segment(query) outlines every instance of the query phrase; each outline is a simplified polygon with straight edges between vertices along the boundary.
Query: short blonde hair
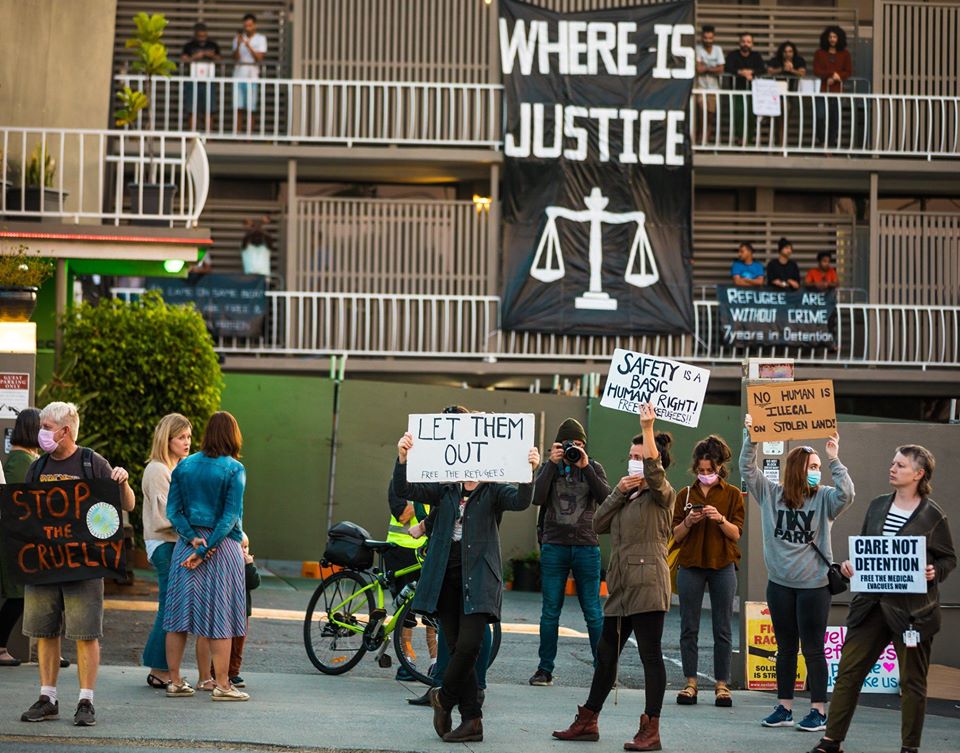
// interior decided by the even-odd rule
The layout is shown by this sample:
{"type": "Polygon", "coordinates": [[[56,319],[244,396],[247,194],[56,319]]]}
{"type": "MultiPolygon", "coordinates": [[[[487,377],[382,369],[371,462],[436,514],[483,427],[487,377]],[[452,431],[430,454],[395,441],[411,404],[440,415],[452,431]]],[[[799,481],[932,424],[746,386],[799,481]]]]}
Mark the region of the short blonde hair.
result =
{"type": "Polygon", "coordinates": [[[71,429],[74,441],[78,441],[80,421],[79,413],[76,405],[72,403],[62,402],[51,402],[41,410],[40,417],[41,424],[44,420],[49,420],[59,427],[67,427],[71,429]]]}
{"type": "Polygon", "coordinates": [[[176,466],[176,460],[171,454],[169,444],[171,439],[179,435],[185,430],[192,430],[192,425],[186,417],[178,413],[167,414],[162,418],[155,429],[149,461],[161,462],[171,469],[176,466]]]}

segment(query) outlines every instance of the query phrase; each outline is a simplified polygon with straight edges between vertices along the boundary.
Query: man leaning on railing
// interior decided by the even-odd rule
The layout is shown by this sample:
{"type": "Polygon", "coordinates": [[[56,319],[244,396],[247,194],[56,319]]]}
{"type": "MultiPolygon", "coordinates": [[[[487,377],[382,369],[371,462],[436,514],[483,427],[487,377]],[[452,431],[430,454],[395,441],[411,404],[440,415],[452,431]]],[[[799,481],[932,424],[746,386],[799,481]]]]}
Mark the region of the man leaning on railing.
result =
{"type": "Polygon", "coordinates": [[[217,89],[207,80],[215,76],[216,64],[222,60],[220,47],[216,42],[210,39],[206,25],[202,23],[196,23],[193,28],[193,38],[184,45],[180,61],[189,64],[190,81],[185,85],[184,98],[185,109],[189,116],[189,131],[196,130],[196,114],[201,111],[205,117],[205,128],[208,133],[211,129],[211,113],[217,109],[217,89]]]}

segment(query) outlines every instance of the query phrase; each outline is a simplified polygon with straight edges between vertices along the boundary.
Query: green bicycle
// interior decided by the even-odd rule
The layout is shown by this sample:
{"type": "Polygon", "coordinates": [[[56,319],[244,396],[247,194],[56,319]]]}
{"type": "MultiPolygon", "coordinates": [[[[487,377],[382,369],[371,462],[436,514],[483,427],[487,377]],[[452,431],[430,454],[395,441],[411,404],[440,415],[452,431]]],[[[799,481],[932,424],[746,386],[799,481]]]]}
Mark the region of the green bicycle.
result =
{"type": "MultiPolygon", "coordinates": [[[[396,598],[394,615],[388,615],[384,603],[384,590],[389,591],[396,579],[418,572],[422,566],[422,553],[417,551],[417,563],[392,572],[383,567],[383,553],[397,546],[391,542],[367,540],[363,544],[379,558],[379,566],[368,570],[344,569],[322,580],[309,601],[304,622],[304,645],[311,663],[322,673],[334,675],[346,673],[359,663],[365,653],[374,653],[380,667],[389,668],[392,664],[392,657],[386,653],[392,636],[395,652],[401,665],[417,680],[428,685],[433,684],[429,673],[436,659],[439,624],[435,619],[413,614],[411,608],[417,582],[407,585],[396,598]]],[[[488,667],[492,664],[499,650],[501,639],[501,625],[493,623],[493,640],[488,667]]]]}

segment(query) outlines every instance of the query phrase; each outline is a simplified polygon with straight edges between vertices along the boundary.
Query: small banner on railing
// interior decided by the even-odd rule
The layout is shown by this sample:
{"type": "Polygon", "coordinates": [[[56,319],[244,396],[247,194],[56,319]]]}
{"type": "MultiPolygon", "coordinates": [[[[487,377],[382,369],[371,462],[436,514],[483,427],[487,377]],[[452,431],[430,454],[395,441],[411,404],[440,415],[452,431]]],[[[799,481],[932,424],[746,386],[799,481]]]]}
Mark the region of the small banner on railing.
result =
{"type": "Polygon", "coordinates": [[[167,303],[174,304],[193,303],[203,317],[213,337],[235,337],[246,338],[259,337],[263,335],[266,312],[266,278],[260,275],[193,274],[185,278],[147,278],[147,290],[159,290],[167,303]]]}
{"type": "Polygon", "coordinates": [[[718,285],[717,290],[720,327],[723,345],[748,346],[836,347],[836,291],[788,291],[718,285]]]}
{"type": "Polygon", "coordinates": [[[561,14],[515,0],[500,0],[499,34],[506,112],[503,230],[504,262],[503,329],[589,335],[666,334],[693,332],[694,320],[691,279],[691,155],[686,114],[695,74],[694,3],[689,1],[561,14]]]}

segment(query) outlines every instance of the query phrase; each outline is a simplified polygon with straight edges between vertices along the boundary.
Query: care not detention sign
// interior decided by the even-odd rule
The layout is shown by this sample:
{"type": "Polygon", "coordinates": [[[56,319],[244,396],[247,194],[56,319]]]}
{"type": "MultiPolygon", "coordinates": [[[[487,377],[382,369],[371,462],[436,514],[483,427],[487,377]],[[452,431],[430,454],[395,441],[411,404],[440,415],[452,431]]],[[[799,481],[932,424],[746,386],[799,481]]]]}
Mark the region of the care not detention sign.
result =
{"type": "Polygon", "coordinates": [[[528,461],[528,453],[534,446],[534,414],[477,414],[411,414],[408,418],[408,431],[413,437],[413,446],[407,457],[407,480],[412,483],[437,482],[486,481],[509,483],[531,483],[532,469],[528,461]]]}
{"type": "Polygon", "coordinates": [[[924,536],[849,536],[850,559],[855,573],[851,580],[851,591],[873,593],[927,593],[926,572],[926,541],[924,536]]]}

